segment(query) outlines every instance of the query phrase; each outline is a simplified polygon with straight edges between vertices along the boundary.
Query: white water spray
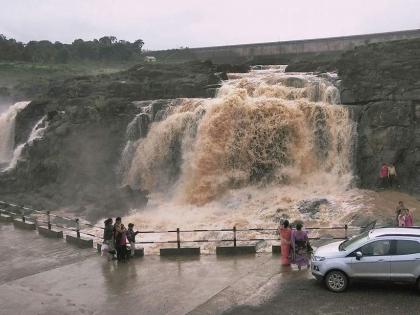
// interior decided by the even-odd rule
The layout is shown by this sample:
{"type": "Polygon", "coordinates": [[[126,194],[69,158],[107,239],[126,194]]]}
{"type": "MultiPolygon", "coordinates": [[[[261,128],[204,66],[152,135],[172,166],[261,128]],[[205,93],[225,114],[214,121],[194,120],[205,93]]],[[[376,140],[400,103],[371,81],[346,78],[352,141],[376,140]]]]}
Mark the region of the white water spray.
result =
{"type": "Polygon", "coordinates": [[[12,158],[15,144],[15,123],[17,114],[27,106],[31,102],[17,102],[6,111],[0,115],[0,165],[9,163],[12,158]]]}
{"type": "Polygon", "coordinates": [[[46,120],[47,116],[44,116],[37,122],[31,131],[28,140],[24,143],[18,145],[13,152],[12,157],[8,165],[4,170],[5,171],[11,170],[11,169],[15,168],[19,160],[21,159],[23,150],[28,146],[31,146],[35,140],[42,138],[48,126],[48,122],[46,120]]]}
{"type": "Polygon", "coordinates": [[[144,228],[189,227],[230,226],[234,224],[245,226],[267,225],[282,216],[327,222],[337,222],[344,216],[357,208],[357,190],[349,190],[352,177],[351,151],[354,132],[354,127],[346,107],[340,105],[339,92],[333,83],[337,78],[333,75],[316,76],[310,73],[284,73],[284,66],[271,67],[261,67],[244,74],[231,74],[228,81],[224,82],[215,99],[184,99],[179,106],[168,108],[164,120],[152,123],[147,136],[131,143],[132,160],[121,184],[150,191],[151,199],[147,208],[129,219],[144,228]],[[309,217],[298,210],[299,201],[324,197],[329,203],[321,206],[316,216],[309,217]]]}

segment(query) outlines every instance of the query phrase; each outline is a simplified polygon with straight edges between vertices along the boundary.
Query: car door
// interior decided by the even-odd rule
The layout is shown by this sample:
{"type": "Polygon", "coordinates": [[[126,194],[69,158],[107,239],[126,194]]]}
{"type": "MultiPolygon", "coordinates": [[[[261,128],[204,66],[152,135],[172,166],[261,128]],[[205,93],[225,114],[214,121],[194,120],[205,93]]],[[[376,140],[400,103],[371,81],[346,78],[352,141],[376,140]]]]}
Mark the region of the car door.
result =
{"type": "Polygon", "coordinates": [[[358,249],[353,252],[351,261],[349,265],[352,272],[352,277],[359,278],[367,278],[376,279],[389,280],[390,276],[390,258],[391,240],[376,240],[371,242],[364,245],[358,249]],[[364,255],[359,259],[355,258],[355,253],[359,251],[364,255]]]}
{"type": "Polygon", "coordinates": [[[420,271],[420,242],[416,240],[395,240],[395,249],[390,257],[391,269],[390,277],[391,275],[391,280],[415,281],[419,275],[420,271]]]}

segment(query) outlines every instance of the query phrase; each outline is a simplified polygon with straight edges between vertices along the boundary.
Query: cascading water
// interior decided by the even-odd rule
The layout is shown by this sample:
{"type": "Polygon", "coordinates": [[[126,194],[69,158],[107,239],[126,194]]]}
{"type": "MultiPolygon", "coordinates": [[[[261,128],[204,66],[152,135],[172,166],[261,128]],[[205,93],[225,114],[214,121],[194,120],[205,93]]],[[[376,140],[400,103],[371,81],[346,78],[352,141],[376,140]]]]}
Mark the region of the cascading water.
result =
{"type": "Polygon", "coordinates": [[[27,106],[31,102],[17,102],[0,115],[0,166],[9,163],[13,157],[13,153],[15,144],[15,121],[17,114],[27,106]]]}
{"type": "Polygon", "coordinates": [[[25,143],[20,144],[14,149],[11,160],[7,166],[4,170],[5,171],[11,170],[12,169],[16,167],[17,163],[21,158],[22,154],[23,151],[26,146],[30,146],[36,140],[42,138],[48,125],[48,123],[46,120],[47,116],[44,116],[37,122],[31,131],[31,132],[28,139],[25,143]]]}
{"type": "Polygon", "coordinates": [[[355,207],[351,200],[358,192],[349,189],[352,177],[351,151],[354,128],[347,109],[340,105],[339,93],[333,82],[337,79],[334,75],[317,76],[309,73],[284,73],[284,66],[259,67],[246,74],[231,74],[214,99],[179,99],[179,106],[167,106],[163,120],[151,123],[147,135],[131,142],[131,160],[124,172],[122,184],[152,192],[148,208],[130,219],[143,226],[157,228],[172,224],[189,227],[214,225],[223,226],[234,224],[253,226],[260,224],[266,225],[280,216],[321,220],[329,220],[333,217],[337,220],[355,207]],[[312,218],[301,212],[301,202],[321,197],[327,201],[312,218]]]}

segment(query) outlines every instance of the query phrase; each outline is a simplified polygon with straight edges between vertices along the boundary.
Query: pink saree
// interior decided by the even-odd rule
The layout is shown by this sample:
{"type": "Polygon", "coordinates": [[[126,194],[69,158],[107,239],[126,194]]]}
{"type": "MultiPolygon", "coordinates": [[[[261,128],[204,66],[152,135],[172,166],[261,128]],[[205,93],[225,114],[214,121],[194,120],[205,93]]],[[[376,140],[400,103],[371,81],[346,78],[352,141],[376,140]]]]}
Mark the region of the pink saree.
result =
{"type": "Polygon", "coordinates": [[[280,227],[279,231],[281,243],[281,264],[285,266],[290,265],[289,257],[290,253],[291,243],[292,230],[289,228],[280,227]]]}

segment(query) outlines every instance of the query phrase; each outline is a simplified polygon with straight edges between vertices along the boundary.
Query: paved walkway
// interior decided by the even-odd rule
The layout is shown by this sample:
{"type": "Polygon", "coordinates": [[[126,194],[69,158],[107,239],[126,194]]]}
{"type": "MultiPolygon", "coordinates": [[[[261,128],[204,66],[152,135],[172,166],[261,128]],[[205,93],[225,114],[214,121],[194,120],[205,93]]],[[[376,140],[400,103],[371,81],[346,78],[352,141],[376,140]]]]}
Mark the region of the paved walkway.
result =
{"type": "Polygon", "coordinates": [[[0,259],[0,314],[65,314],[175,314],[203,315],[208,314],[382,314],[420,314],[420,295],[409,286],[393,285],[372,285],[354,284],[347,293],[334,294],[327,291],[311,277],[307,271],[300,271],[279,267],[279,258],[268,254],[260,254],[255,257],[235,257],[218,258],[213,255],[190,259],[169,259],[156,256],[148,256],[125,263],[109,262],[97,255],[93,249],[80,250],[68,245],[63,241],[46,239],[31,231],[14,231],[13,225],[0,223],[0,249],[3,254],[0,259]]]}

